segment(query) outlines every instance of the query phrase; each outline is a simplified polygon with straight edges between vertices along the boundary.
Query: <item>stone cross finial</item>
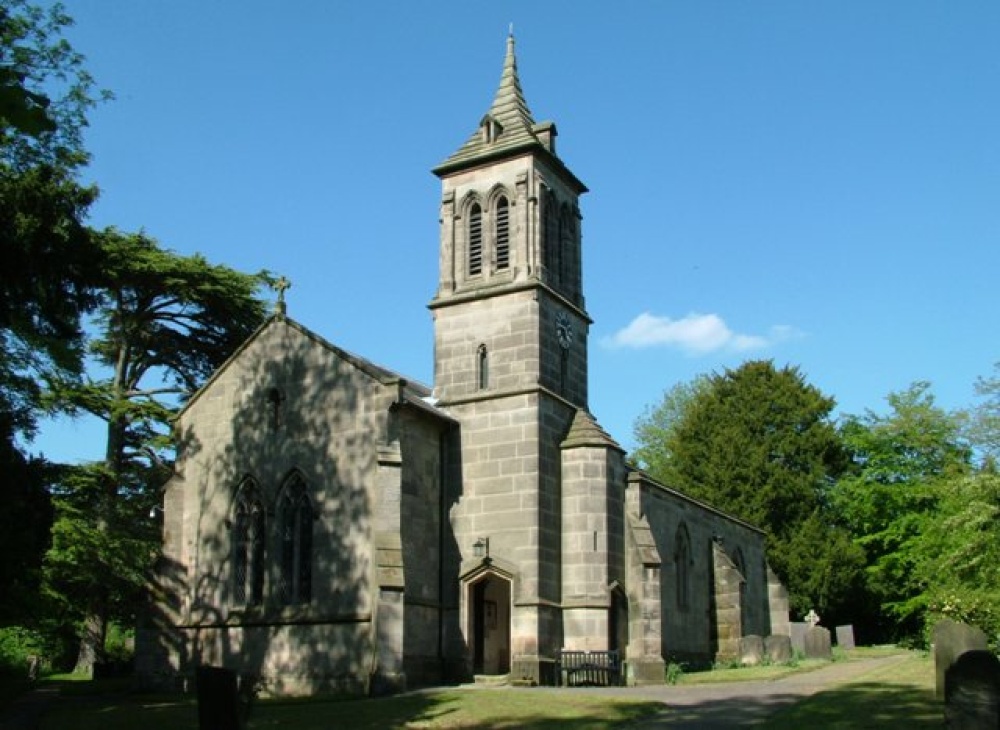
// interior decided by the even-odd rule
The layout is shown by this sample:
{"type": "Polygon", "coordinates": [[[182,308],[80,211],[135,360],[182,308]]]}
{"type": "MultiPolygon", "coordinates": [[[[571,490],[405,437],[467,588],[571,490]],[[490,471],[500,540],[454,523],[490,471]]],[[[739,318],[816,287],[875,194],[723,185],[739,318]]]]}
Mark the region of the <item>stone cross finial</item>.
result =
{"type": "Polygon", "coordinates": [[[805,622],[810,624],[811,627],[814,627],[820,623],[820,617],[815,611],[811,609],[805,617],[805,622]]]}
{"type": "Polygon", "coordinates": [[[284,276],[280,276],[272,285],[272,289],[276,291],[278,296],[276,304],[276,312],[279,314],[284,315],[286,311],[285,296],[285,291],[292,286],[291,282],[284,276]]]}

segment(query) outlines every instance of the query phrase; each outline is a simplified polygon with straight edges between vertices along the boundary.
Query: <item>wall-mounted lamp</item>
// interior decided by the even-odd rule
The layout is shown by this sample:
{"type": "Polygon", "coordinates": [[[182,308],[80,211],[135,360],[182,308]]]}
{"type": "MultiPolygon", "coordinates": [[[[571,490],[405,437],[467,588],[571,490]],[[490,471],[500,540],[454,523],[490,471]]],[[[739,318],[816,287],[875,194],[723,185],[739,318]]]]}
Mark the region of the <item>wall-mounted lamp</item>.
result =
{"type": "Polygon", "coordinates": [[[489,541],[489,537],[479,537],[473,545],[473,552],[475,557],[478,558],[489,559],[490,555],[489,541]]]}
{"type": "Polygon", "coordinates": [[[163,513],[164,512],[163,508],[159,505],[153,505],[150,510],[148,515],[149,519],[155,519],[157,512],[163,513]]]}

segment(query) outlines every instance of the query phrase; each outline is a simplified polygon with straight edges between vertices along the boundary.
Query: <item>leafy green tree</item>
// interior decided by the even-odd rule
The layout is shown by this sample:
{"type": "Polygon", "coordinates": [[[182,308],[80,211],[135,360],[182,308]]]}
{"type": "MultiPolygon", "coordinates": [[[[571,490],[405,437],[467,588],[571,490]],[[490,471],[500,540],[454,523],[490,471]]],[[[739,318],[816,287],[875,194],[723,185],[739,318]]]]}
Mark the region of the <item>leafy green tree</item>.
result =
{"type": "Polygon", "coordinates": [[[1000,635],[1000,476],[992,469],[945,482],[941,485],[936,509],[917,545],[917,571],[925,590],[924,600],[927,606],[929,625],[943,617],[974,624],[991,636],[1000,635]]]}
{"type": "Polygon", "coordinates": [[[974,387],[979,401],[965,416],[967,424],[965,434],[972,446],[982,454],[983,458],[995,464],[1000,458],[1000,363],[995,363],[993,375],[977,378],[974,387]]]}
{"type": "Polygon", "coordinates": [[[853,458],[853,468],[838,483],[831,495],[836,516],[867,554],[867,584],[877,601],[878,613],[869,619],[878,625],[888,638],[916,635],[921,628],[926,602],[922,577],[918,570],[920,538],[938,505],[942,489],[953,480],[964,477],[970,469],[970,451],[960,437],[960,423],[957,417],[936,406],[928,382],[917,382],[904,391],[888,395],[889,413],[882,415],[869,411],[861,417],[846,417],[841,426],[841,435],[853,458]]]}
{"type": "Polygon", "coordinates": [[[57,517],[47,564],[50,589],[68,612],[77,606],[83,626],[76,671],[87,672],[102,654],[109,617],[130,618],[136,596],[157,545],[146,514],[159,501],[158,490],[168,475],[172,457],[169,424],[179,404],[207,378],[264,319],[264,304],[255,294],[270,277],[266,274],[245,274],[224,266],[210,264],[201,256],[183,256],[164,250],[143,234],[126,234],[110,229],[100,235],[105,267],[92,350],[108,376],[67,385],[54,396],[104,420],[108,427],[104,460],[74,470],[56,492],[57,517]]]}
{"type": "Polygon", "coordinates": [[[654,478],[764,529],[768,535],[769,561],[788,588],[793,609],[800,614],[814,608],[827,615],[840,611],[847,602],[862,562],[861,552],[832,527],[826,513],[826,493],[848,462],[830,415],[835,402],[807,383],[797,367],[776,368],[771,361],[752,361],[668,392],[663,403],[639,423],[636,432],[639,443],[635,458],[654,478]],[[839,556],[843,570],[823,578],[812,566],[839,556]]]}
{"type": "Polygon", "coordinates": [[[684,414],[695,397],[705,391],[709,385],[709,378],[704,375],[699,375],[689,382],[680,382],[665,391],[660,402],[653,406],[648,406],[633,426],[633,435],[638,446],[631,455],[631,462],[651,475],[663,475],[667,473],[671,454],[667,446],[684,414]]]}
{"type": "Polygon", "coordinates": [[[100,99],[81,59],[61,34],[70,21],[59,4],[42,7],[20,0],[0,0],[0,261],[0,416],[0,549],[7,565],[24,566],[23,571],[0,571],[0,621],[24,619],[40,553],[46,547],[51,511],[44,487],[53,469],[42,459],[27,456],[22,445],[33,436],[45,381],[53,377],[68,378],[80,374],[82,346],[80,316],[90,304],[90,292],[100,265],[99,256],[82,221],[97,191],[80,185],[76,174],[87,158],[81,143],[87,110],[100,99]]]}

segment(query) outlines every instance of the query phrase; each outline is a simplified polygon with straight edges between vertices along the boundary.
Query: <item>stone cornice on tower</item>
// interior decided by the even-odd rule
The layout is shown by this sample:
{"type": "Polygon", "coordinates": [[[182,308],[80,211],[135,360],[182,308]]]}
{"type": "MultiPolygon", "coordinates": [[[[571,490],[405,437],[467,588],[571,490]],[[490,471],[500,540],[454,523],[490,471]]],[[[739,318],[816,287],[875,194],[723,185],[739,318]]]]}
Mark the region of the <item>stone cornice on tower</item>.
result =
{"type": "Polygon", "coordinates": [[[566,179],[578,194],[587,192],[587,188],[559,159],[555,152],[556,125],[552,122],[535,123],[522,91],[517,70],[514,36],[510,35],[507,40],[507,47],[500,82],[490,109],[480,121],[479,127],[459,149],[432,171],[441,178],[465,169],[528,153],[539,154],[566,179]]]}

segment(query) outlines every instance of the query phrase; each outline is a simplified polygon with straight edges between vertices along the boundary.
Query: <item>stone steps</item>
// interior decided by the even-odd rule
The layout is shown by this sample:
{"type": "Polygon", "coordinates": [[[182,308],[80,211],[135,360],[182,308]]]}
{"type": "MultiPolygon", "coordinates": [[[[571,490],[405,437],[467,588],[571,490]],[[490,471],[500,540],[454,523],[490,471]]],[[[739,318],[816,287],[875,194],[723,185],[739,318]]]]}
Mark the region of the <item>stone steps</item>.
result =
{"type": "Polygon", "coordinates": [[[510,683],[510,674],[502,674],[500,675],[474,675],[474,682],[477,687],[499,687],[508,686],[510,683]]]}

